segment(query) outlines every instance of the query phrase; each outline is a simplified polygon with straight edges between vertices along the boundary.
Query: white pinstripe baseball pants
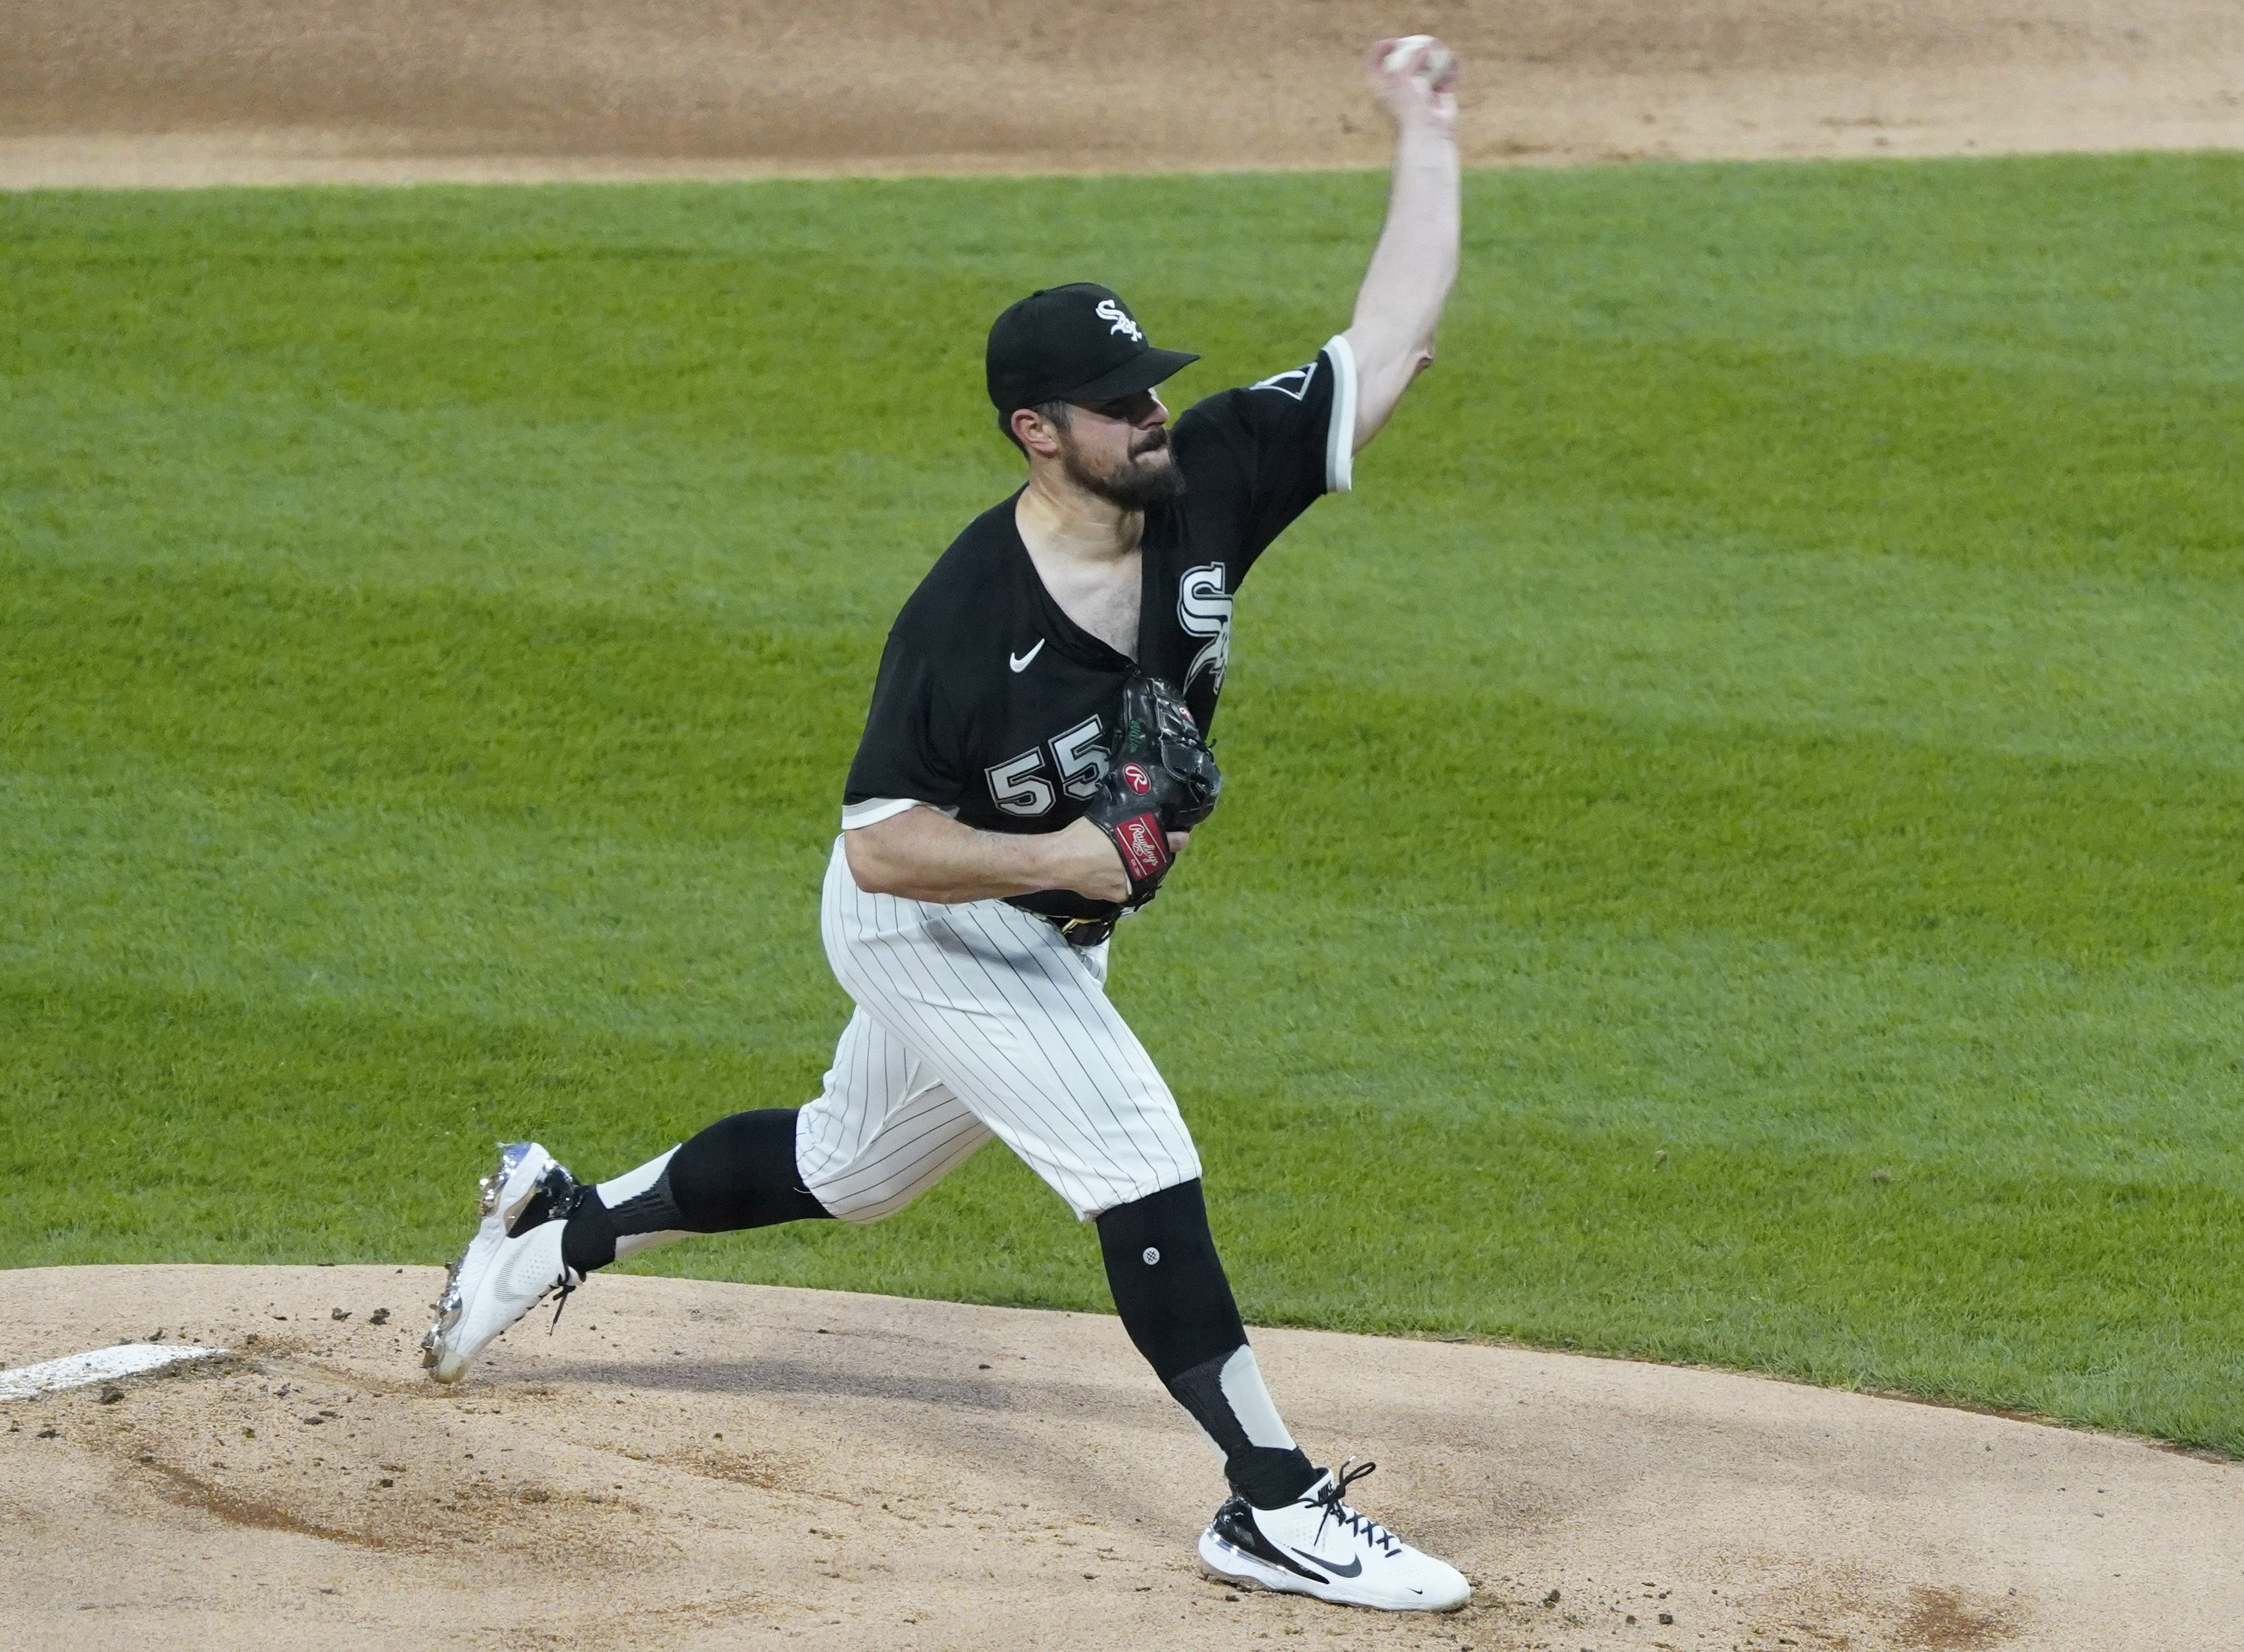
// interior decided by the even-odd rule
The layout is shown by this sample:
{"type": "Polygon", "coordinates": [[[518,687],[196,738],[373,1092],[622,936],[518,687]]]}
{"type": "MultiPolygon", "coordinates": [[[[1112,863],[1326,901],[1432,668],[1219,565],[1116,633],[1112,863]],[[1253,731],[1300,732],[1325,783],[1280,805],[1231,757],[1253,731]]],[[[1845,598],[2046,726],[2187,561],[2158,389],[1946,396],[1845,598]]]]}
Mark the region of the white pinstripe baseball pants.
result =
{"type": "Polygon", "coordinates": [[[796,1154],[804,1185],[837,1217],[871,1222],[901,1209],[995,1134],[1068,1202],[1080,1221],[1201,1175],[1197,1152],[1166,1084],[1104,992],[1106,947],[1073,948],[1046,920],[992,899],[945,906],[860,890],[837,838],[824,887],[821,926],[832,969],[856,1004],[820,1094],[798,1114],[796,1154]]]}

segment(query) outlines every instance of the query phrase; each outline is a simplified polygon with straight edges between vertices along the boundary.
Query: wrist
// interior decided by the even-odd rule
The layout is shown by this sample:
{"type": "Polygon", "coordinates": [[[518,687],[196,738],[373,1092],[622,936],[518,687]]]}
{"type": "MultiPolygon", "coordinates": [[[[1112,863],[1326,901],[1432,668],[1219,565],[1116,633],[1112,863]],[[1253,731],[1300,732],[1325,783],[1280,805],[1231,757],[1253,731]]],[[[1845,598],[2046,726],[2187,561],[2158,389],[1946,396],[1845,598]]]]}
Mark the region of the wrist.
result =
{"type": "Polygon", "coordinates": [[[1022,894],[1072,887],[1079,851],[1071,852],[1071,841],[1077,835],[1077,828],[1085,824],[1081,819],[1055,831],[1014,839],[1022,851],[1014,862],[1021,886],[1013,892],[1022,894]]]}
{"type": "Polygon", "coordinates": [[[1439,147],[1455,146],[1454,118],[1434,112],[1414,112],[1395,117],[1396,140],[1398,149],[1426,146],[1439,147]]]}

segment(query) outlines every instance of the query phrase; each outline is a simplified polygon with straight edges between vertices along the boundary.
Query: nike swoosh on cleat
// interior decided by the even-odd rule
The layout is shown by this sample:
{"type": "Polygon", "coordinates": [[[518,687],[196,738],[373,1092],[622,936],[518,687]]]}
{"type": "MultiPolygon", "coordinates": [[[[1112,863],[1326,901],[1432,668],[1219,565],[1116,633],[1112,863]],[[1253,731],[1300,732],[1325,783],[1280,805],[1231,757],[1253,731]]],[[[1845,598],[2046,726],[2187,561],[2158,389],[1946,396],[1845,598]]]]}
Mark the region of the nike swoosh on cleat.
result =
{"type": "Polygon", "coordinates": [[[1018,674],[1024,671],[1036,658],[1044,645],[1044,639],[1040,639],[1037,645],[1024,654],[1009,654],[1009,663],[1013,673],[1018,674]]]}
{"type": "Polygon", "coordinates": [[[1342,1579],[1355,1578],[1362,1572],[1363,1561],[1359,1558],[1344,1566],[1295,1547],[1294,1553],[1342,1579]]]}

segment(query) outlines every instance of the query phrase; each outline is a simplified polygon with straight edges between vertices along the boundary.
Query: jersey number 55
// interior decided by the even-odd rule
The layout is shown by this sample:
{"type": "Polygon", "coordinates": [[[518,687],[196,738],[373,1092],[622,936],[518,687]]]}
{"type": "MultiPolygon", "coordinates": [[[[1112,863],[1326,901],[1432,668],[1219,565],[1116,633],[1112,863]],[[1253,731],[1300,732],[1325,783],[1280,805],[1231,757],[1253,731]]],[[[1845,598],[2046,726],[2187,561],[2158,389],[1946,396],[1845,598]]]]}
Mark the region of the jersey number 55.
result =
{"type": "Polygon", "coordinates": [[[1095,797],[1110,763],[1101,720],[1095,715],[1038,746],[984,770],[993,802],[1001,809],[1016,816],[1036,817],[1050,812],[1056,801],[1054,780],[1068,797],[1081,803],[1095,797]]]}

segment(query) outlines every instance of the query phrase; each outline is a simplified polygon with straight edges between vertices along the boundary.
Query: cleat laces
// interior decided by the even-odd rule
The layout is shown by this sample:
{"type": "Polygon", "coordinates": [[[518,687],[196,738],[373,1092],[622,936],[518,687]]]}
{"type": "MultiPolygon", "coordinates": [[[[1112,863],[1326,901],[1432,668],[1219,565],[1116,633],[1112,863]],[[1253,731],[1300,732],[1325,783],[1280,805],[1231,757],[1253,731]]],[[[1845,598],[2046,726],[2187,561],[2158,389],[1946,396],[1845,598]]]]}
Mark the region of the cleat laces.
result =
{"type": "Polygon", "coordinates": [[[1375,1471],[1376,1464],[1372,1460],[1351,1470],[1352,1458],[1344,1460],[1338,1470],[1332,1472],[1330,1483],[1309,1500],[1322,1510],[1314,1543],[1321,1540],[1327,1524],[1336,1523],[1345,1531],[1359,1535],[1362,1540],[1378,1547],[1385,1558],[1393,1558],[1403,1547],[1399,1538],[1347,1504],[1344,1499],[1349,1486],[1375,1471]]]}
{"type": "MultiPolygon", "coordinates": [[[[509,1231],[509,1237],[516,1237],[549,1222],[566,1222],[594,1191],[592,1185],[578,1182],[563,1166],[553,1164],[538,1182],[537,1194],[509,1231]]],[[[554,1316],[549,1324],[549,1337],[554,1333],[570,1296],[584,1283],[584,1277],[564,1265],[557,1283],[558,1292],[554,1316]]]]}

